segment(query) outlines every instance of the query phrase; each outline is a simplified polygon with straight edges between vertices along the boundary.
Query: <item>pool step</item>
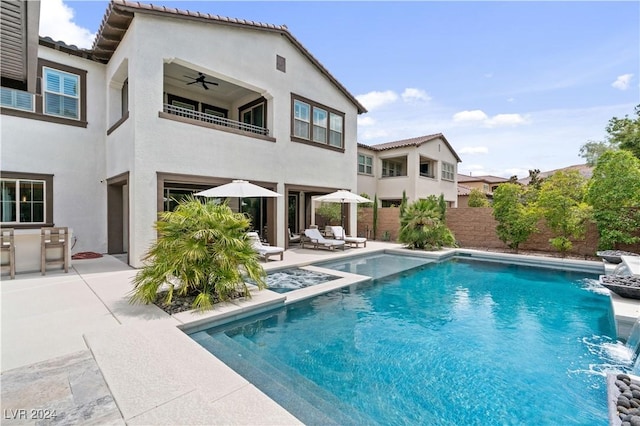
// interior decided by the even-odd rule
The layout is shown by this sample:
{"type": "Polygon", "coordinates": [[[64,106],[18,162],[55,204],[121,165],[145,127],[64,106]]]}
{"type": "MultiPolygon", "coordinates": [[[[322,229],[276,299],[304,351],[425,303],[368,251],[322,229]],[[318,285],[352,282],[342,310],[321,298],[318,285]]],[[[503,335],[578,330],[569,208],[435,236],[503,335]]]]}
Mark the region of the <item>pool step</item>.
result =
{"type": "Polygon", "coordinates": [[[192,338],[236,371],[241,372],[244,377],[307,425],[350,425],[375,424],[376,422],[360,413],[354,413],[354,408],[346,405],[332,395],[284,364],[271,361],[267,362],[249,348],[255,343],[238,336],[234,338],[244,339],[246,346],[222,333],[217,333],[212,336],[205,332],[191,334],[192,338]]]}

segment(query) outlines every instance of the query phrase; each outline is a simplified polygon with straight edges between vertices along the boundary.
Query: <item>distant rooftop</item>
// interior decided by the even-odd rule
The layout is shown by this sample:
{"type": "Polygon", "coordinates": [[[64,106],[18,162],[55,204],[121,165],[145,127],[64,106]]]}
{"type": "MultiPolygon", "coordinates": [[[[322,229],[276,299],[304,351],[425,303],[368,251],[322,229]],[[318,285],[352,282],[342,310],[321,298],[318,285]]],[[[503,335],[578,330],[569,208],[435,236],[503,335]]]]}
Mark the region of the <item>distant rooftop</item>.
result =
{"type": "Polygon", "coordinates": [[[413,146],[417,147],[423,144],[434,140],[441,139],[455,156],[458,162],[462,161],[453,148],[441,132],[440,133],[434,134],[417,137],[401,140],[372,145],[358,143],[358,147],[369,149],[375,151],[382,151],[405,147],[413,146]]]}
{"type": "Polygon", "coordinates": [[[501,177],[489,175],[484,175],[474,176],[461,174],[457,174],[457,182],[483,182],[491,184],[497,183],[501,183],[509,181],[509,179],[501,177]]]}
{"type": "MultiPolygon", "coordinates": [[[[566,167],[549,171],[540,172],[539,177],[546,178],[550,176],[559,171],[568,172],[566,171],[576,170],[583,176],[588,179],[592,177],[593,171],[593,167],[589,166],[586,164],[579,164],[577,165],[573,165],[566,167]]],[[[530,178],[529,176],[518,180],[518,184],[519,183],[526,185],[530,182],[530,178]]]]}

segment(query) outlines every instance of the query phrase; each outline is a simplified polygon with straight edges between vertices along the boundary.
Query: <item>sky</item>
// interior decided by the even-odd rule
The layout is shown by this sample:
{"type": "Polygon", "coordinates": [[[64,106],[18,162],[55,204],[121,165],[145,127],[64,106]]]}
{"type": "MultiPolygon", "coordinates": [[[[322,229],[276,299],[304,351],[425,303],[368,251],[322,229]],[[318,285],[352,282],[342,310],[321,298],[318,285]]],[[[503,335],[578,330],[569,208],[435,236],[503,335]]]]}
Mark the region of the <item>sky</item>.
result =
{"type": "MultiPolygon", "coordinates": [[[[578,151],[587,141],[605,141],[607,124],[612,117],[634,116],[634,107],[640,103],[640,2],[636,1],[372,1],[159,1],[148,3],[285,26],[369,112],[358,116],[358,142],[370,145],[438,133],[442,133],[461,158],[458,170],[462,174],[526,177],[531,169],[547,171],[583,163],[578,151]]],[[[108,5],[108,1],[41,0],[40,35],[84,48],[90,48],[108,5]]]]}

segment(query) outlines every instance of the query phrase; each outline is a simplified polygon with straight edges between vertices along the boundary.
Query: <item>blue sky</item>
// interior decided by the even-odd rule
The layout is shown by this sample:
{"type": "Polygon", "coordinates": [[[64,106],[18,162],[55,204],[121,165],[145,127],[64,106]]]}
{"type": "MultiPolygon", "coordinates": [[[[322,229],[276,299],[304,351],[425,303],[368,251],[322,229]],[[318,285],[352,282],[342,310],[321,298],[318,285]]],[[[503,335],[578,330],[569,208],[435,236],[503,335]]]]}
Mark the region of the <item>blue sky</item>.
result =
{"type": "MultiPolygon", "coordinates": [[[[609,119],[633,114],[634,106],[640,103],[640,1],[539,2],[503,1],[444,2],[428,1],[387,2],[341,1],[312,2],[234,1],[152,1],[153,4],[275,24],[286,24],[289,30],[369,111],[358,119],[358,141],[368,145],[442,132],[462,159],[458,171],[466,174],[526,177],[530,168],[546,171],[584,162],[579,156],[579,146],[590,140],[604,140],[609,119]]],[[[80,1],[42,0],[40,35],[89,48],[107,7],[107,1],[80,1]]]]}

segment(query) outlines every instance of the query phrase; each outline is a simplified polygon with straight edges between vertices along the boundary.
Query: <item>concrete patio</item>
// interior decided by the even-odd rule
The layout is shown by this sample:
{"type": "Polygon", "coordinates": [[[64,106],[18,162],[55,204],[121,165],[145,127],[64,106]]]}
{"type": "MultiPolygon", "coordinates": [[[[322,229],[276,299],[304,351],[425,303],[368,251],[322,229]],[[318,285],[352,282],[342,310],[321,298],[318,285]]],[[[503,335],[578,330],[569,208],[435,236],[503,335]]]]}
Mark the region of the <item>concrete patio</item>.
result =
{"type": "MultiPolygon", "coordinates": [[[[127,300],[136,271],[115,257],[106,255],[97,259],[74,260],[69,274],[51,269],[44,277],[39,273],[17,274],[15,281],[2,276],[1,291],[2,346],[0,362],[2,386],[3,424],[301,424],[297,419],[187,336],[181,329],[195,329],[200,325],[213,321],[228,320],[284,305],[286,296],[266,290],[255,292],[251,299],[225,303],[204,314],[189,311],[170,316],[154,305],[131,305],[127,300]]],[[[319,261],[401,247],[397,244],[369,242],[365,248],[330,251],[294,248],[286,250],[284,260],[263,263],[266,270],[306,265],[319,261]]],[[[298,300],[360,281],[367,277],[344,273],[340,279],[291,295],[290,300],[298,300]]]]}

